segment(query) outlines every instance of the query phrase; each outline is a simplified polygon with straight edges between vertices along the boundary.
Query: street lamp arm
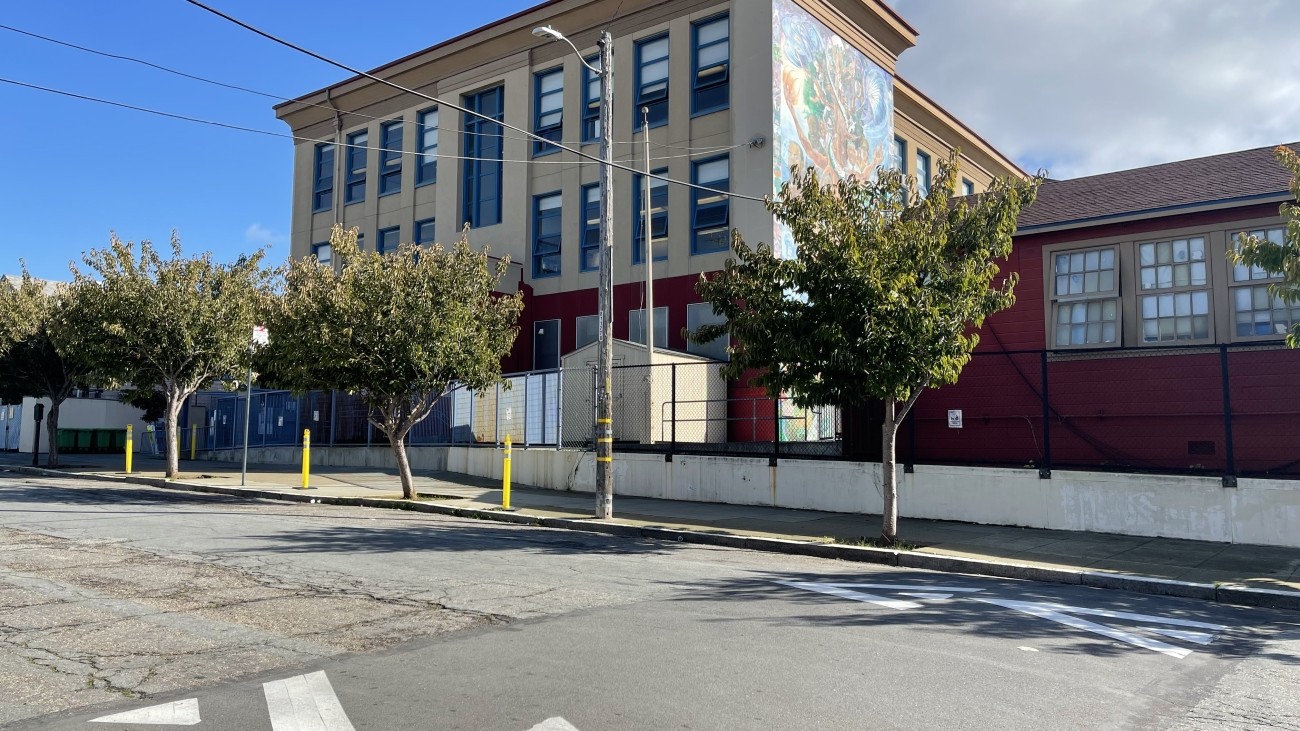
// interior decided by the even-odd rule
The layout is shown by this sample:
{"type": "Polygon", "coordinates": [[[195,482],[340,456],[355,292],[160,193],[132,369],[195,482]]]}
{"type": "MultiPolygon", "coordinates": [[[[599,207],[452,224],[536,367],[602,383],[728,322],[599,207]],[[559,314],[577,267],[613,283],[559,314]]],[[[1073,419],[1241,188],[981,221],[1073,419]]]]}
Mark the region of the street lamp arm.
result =
{"type": "Polygon", "coordinates": [[[603,77],[603,71],[595,67],[588,63],[583,57],[581,52],[574,43],[561,33],[548,25],[534,28],[532,32],[534,36],[563,41],[573,49],[579,60],[587,69],[598,76],[603,77]]]}

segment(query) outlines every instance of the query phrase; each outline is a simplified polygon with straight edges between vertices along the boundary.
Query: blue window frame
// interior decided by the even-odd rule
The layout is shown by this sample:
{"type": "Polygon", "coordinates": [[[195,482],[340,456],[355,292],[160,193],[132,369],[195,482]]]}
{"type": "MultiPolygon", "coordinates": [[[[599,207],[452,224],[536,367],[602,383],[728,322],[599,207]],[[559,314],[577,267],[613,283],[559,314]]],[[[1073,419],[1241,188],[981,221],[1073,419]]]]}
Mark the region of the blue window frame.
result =
{"type": "Polygon", "coordinates": [[[464,96],[463,103],[466,108],[489,118],[487,119],[465,113],[463,127],[463,148],[468,159],[464,161],[462,213],[463,221],[476,228],[501,223],[502,159],[503,146],[502,127],[504,100],[503,87],[499,86],[478,93],[464,96]]]}
{"type": "Polygon", "coordinates": [[[311,248],[311,253],[321,264],[330,265],[332,262],[332,244],[328,242],[313,244],[311,248]]]}
{"type": "Polygon", "coordinates": [[[358,251],[364,251],[365,249],[364,243],[366,234],[359,232],[357,236],[357,247],[358,251]]]}
{"type": "Polygon", "coordinates": [[[396,251],[400,245],[400,227],[393,227],[378,230],[376,253],[382,254],[396,251]]]}
{"type": "MultiPolygon", "coordinates": [[[[668,259],[668,183],[662,179],[650,178],[651,245],[655,262],[668,259]]],[[[645,247],[644,214],[644,195],[642,186],[645,182],[645,175],[635,175],[634,180],[634,243],[632,249],[632,261],[633,265],[643,263],[645,247]]],[[[652,171],[652,175],[667,175],[667,167],[652,171]]]]}
{"type": "MultiPolygon", "coordinates": [[[[730,244],[729,207],[729,196],[692,188],[692,254],[703,254],[729,250],[730,244]]],[[[729,191],[729,158],[725,156],[693,163],[692,183],[721,191],[729,191]]]]}
{"type": "Polygon", "coordinates": [[[365,130],[348,135],[347,140],[347,148],[345,156],[347,167],[345,174],[345,191],[344,202],[348,204],[363,201],[365,197],[368,150],[368,134],[365,130]]]}
{"type": "Polygon", "coordinates": [[[393,122],[385,123],[381,128],[381,141],[383,149],[381,153],[379,191],[380,196],[396,193],[400,191],[402,167],[403,131],[404,122],[399,120],[393,122]]]}
{"type": "Polygon", "coordinates": [[[703,114],[727,108],[729,104],[729,15],[723,15],[692,24],[693,46],[692,73],[693,77],[692,102],[692,114],[703,114]]]}
{"type": "MultiPolygon", "coordinates": [[[[534,80],[534,133],[552,142],[561,142],[563,126],[563,68],[559,68],[536,74],[534,80]]],[[[534,140],[533,151],[535,156],[556,152],[559,148],[547,142],[534,140]]]]}
{"type": "Polygon", "coordinates": [[[583,216],[583,225],[580,249],[580,271],[586,271],[599,270],[601,209],[599,183],[582,186],[583,216]]]}
{"type": "Polygon", "coordinates": [[[964,178],[962,180],[962,196],[972,196],[975,192],[975,187],[973,182],[968,179],[964,178]]]}
{"type": "Polygon", "coordinates": [[[669,36],[665,34],[637,42],[635,47],[636,57],[636,88],[635,107],[633,111],[634,129],[640,129],[642,125],[642,108],[647,108],[649,112],[648,119],[650,128],[665,125],[668,119],[669,71],[669,36]]]}
{"type": "Polygon", "coordinates": [[[418,245],[428,245],[435,242],[435,218],[430,218],[417,221],[414,224],[414,243],[418,245]]]}
{"type": "Polygon", "coordinates": [[[416,186],[435,183],[437,179],[437,162],[439,119],[439,109],[435,107],[421,112],[418,117],[419,129],[418,150],[421,154],[416,172],[416,186]]]}
{"type": "Polygon", "coordinates": [[[929,155],[919,150],[916,153],[916,164],[917,192],[920,197],[924,198],[929,194],[931,181],[931,159],[929,155]]]}
{"type": "Polygon", "coordinates": [[[890,164],[891,168],[905,175],[906,173],[907,147],[907,142],[899,137],[895,137],[894,140],[892,161],[891,159],[890,164]]]}
{"type": "Polygon", "coordinates": [[[315,145],[313,165],[313,212],[328,210],[332,207],[334,172],[334,162],[335,148],[334,144],[322,143],[315,145]]]}
{"type": "Polygon", "coordinates": [[[557,276],[561,273],[562,215],[562,194],[556,193],[534,196],[533,225],[533,277],[538,278],[557,276]]]}
{"type": "MultiPolygon", "coordinates": [[[[584,97],[582,142],[596,141],[600,135],[601,78],[584,65],[583,71],[584,77],[584,97]]],[[[596,55],[586,59],[587,64],[596,69],[600,69],[600,57],[596,55]]]]}

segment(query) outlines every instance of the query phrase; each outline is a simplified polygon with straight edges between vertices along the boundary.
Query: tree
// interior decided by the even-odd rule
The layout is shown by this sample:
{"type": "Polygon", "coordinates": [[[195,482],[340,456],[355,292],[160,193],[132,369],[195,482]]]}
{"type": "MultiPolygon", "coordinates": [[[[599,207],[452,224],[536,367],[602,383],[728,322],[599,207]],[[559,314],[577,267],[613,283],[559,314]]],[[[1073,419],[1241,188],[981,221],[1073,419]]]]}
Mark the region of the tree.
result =
{"type": "Polygon", "coordinates": [[[92,372],[91,364],[72,346],[64,313],[75,306],[76,291],[62,284],[48,286],[32,278],[24,268],[21,280],[0,282],[0,310],[4,315],[0,328],[0,398],[16,400],[24,396],[49,399],[50,407],[45,420],[47,432],[47,466],[57,467],[59,462],[57,437],[61,406],[75,388],[86,384],[92,372]]]}
{"type": "Polygon", "coordinates": [[[796,259],[776,259],[766,244],[751,250],[733,233],[734,258],[712,279],[701,278],[696,289],[727,321],[689,334],[698,343],[730,334],[738,341],[723,374],[734,379],[757,369],[756,380],[774,399],[788,393],[799,407],[826,405],[861,408],[884,402],[882,544],[891,545],[897,540],[897,498],[895,440],[899,425],[925,388],[954,383],[979,340],[974,331],[988,315],[1013,305],[1017,273],[1006,274],[995,286],[999,260],[1009,255],[1019,211],[1033,201],[1039,180],[998,180],[984,195],[965,199],[953,197],[959,170],[954,153],[940,168],[927,197],[908,197],[908,182],[896,171],[882,170],[874,180],[851,178],[823,186],[812,169],[795,173],[766,206],[790,230],[798,247],[796,259]]]}
{"type": "Polygon", "coordinates": [[[272,343],[257,356],[274,380],[298,392],[316,389],[336,389],[360,394],[369,408],[369,421],[387,437],[396,459],[405,499],[416,497],[404,441],[410,430],[430,414],[438,399],[456,382],[480,391],[501,381],[501,358],[511,349],[518,332],[517,321],[522,309],[522,293],[505,296],[493,293],[510,263],[504,258],[491,265],[486,251],[472,252],[464,236],[449,249],[402,244],[397,251],[382,254],[358,250],[357,231],[336,226],[331,237],[332,253],[341,265],[338,271],[312,257],[291,261],[287,269],[284,296],[274,302],[266,321],[272,343]]]}
{"type": "MultiPolygon", "coordinates": [[[[1289,202],[1281,205],[1280,212],[1287,220],[1283,241],[1279,242],[1265,240],[1245,232],[1239,233],[1239,246],[1228,251],[1228,259],[1236,264],[1260,268],[1271,273],[1280,273],[1282,281],[1269,286],[1270,294],[1290,306],[1300,301],[1300,205],[1289,202]]],[[[1300,157],[1295,150],[1282,145],[1275,150],[1280,164],[1292,173],[1290,190],[1295,199],[1300,200],[1300,157]]],[[[1292,348],[1300,347],[1300,320],[1291,324],[1286,337],[1287,345],[1292,348]]]]}
{"type": "Polygon", "coordinates": [[[271,272],[259,266],[264,254],[260,250],[231,264],[215,264],[210,253],[186,258],[174,232],[170,244],[171,257],[164,259],[149,241],[140,242],[138,256],[134,245],[112,236],[109,247],[90,251],[83,259],[89,274],[74,268],[77,307],[68,309],[62,318],[73,337],[72,347],[85,354],[99,373],[139,394],[158,392],[167,400],[164,413],[168,478],[178,475],[178,423],[181,409],[189,396],[216,379],[240,372],[247,362],[252,330],[270,292],[271,272]]]}

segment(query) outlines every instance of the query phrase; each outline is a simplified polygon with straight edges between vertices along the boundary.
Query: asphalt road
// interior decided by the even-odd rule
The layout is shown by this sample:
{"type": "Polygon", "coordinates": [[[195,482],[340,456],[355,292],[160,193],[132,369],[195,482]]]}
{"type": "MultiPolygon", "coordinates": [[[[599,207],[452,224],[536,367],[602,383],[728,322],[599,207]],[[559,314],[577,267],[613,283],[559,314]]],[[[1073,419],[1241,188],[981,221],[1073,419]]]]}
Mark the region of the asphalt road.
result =
{"type": "Polygon", "coordinates": [[[1300,615],[1093,589],[950,575],[387,511],[270,503],[77,481],[0,475],[0,724],[19,729],[159,729],[158,721],[199,722],[199,728],[253,730],[526,729],[1080,729],[1085,728],[1300,729],[1300,615]],[[90,722],[125,712],[126,720],[90,722]]]}

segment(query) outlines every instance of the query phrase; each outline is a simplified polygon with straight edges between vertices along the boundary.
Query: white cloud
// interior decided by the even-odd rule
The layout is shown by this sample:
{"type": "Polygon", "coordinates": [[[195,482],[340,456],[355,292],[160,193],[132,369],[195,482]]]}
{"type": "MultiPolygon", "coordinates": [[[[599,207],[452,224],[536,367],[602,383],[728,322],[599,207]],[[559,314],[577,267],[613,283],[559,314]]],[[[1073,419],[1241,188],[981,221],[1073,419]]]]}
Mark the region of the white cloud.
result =
{"type": "Polygon", "coordinates": [[[288,239],[287,235],[281,234],[276,234],[266,227],[256,222],[249,225],[244,232],[245,243],[256,247],[265,248],[271,248],[276,245],[285,243],[288,239]]]}
{"type": "Polygon", "coordinates": [[[1300,2],[1290,0],[960,0],[892,0],[895,7],[920,33],[916,47],[902,54],[898,72],[1029,171],[1044,167],[1060,179],[1300,140],[1300,10],[1300,2]]]}

